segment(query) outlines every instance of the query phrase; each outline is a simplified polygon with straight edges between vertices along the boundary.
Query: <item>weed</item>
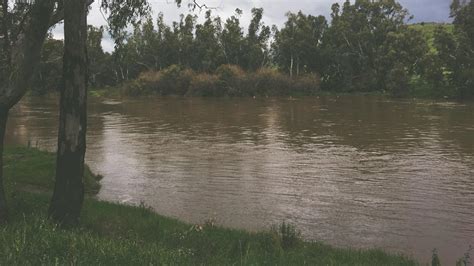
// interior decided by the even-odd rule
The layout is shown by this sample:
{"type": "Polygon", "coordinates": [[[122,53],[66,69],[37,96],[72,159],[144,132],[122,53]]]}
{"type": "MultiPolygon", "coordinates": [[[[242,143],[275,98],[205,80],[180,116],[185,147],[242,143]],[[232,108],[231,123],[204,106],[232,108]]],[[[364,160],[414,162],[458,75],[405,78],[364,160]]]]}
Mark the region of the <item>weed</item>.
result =
{"type": "Polygon", "coordinates": [[[301,231],[297,230],[295,226],[289,223],[284,222],[277,226],[272,226],[271,232],[276,236],[277,236],[282,248],[285,250],[287,250],[295,248],[301,241],[301,231]]]}

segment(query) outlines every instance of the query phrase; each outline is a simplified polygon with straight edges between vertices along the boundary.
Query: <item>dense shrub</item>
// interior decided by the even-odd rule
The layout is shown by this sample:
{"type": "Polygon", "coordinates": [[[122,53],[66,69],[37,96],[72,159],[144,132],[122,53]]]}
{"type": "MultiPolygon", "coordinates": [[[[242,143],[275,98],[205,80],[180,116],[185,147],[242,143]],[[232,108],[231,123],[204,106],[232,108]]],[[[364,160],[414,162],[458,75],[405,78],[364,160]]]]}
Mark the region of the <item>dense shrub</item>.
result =
{"type": "Polygon", "coordinates": [[[291,86],[292,81],[290,77],[283,74],[276,69],[266,68],[261,68],[254,73],[250,74],[250,81],[251,87],[248,88],[247,92],[251,95],[287,95],[291,93],[291,86]]]}
{"type": "Polygon", "coordinates": [[[271,232],[275,237],[275,238],[280,245],[283,250],[288,250],[297,247],[298,243],[302,242],[301,237],[301,231],[297,230],[295,226],[289,223],[284,222],[279,225],[275,225],[271,227],[271,232]]]}
{"type": "Polygon", "coordinates": [[[122,93],[127,96],[138,96],[147,94],[151,94],[152,91],[151,90],[147,90],[147,87],[143,86],[143,83],[138,80],[131,80],[133,81],[124,82],[126,83],[122,84],[121,89],[122,93]]]}
{"type": "Polygon", "coordinates": [[[157,84],[157,90],[163,95],[175,94],[180,95],[184,95],[187,91],[192,78],[194,74],[191,70],[185,70],[180,67],[181,66],[173,65],[160,72],[160,77],[157,84]]]}
{"type": "Polygon", "coordinates": [[[406,97],[409,93],[410,91],[409,76],[403,66],[397,66],[391,70],[388,75],[386,87],[391,94],[396,97],[406,97]]]}
{"type": "Polygon", "coordinates": [[[143,88],[145,90],[151,92],[153,91],[156,92],[158,91],[156,84],[158,84],[160,79],[162,75],[161,72],[147,71],[140,74],[137,80],[143,88]]]}
{"type": "Polygon", "coordinates": [[[234,65],[221,65],[215,72],[218,78],[219,83],[219,87],[221,87],[223,91],[225,91],[227,95],[232,96],[239,96],[243,94],[243,90],[248,86],[247,78],[247,74],[238,66],[234,65]]]}
{"type": "Polygon", "coordinates": [[[291,94],[302,95],[313,95],[319,91],[320,87],[321,80],[320,75],[316,74],[307,74],[300,77],[299,77],[293,81],[292,86],[293,93],[291,94]]]}
{"type": "Polygon", "coordinates": [[[162,95],[185,95],[189,88],[192,79],[195,74],[192,70],[184,69],[177,65],[173,65],[169,67],[158,72],[148,71],[143,73],[139,76],[137,80],[142,89],[143,92],[156,93],[162,95]]]}
{"type": "Polygon", "coordinates": [[[222,65],[213,73],[197,73],[192,70],[173,65],[158,72],[143,72],[136,81],[131,81],[124,84],[122,89],[125,95],[134,96],[149,94],[169,95],[204,96],[276,96],[299,95],[311,95],[319,90],[320,83],[320,79],[318,75],[306,75],[294,78],[291,78],[275,69],[269,68],[263,68],[254,72],[245,72],[240,67],[232,65],[222,65]]]}
{"type": "Polygon", "coordinates": [[[222,88],[218,86],[219,81],[217,76],[206,73],[201,73],[199,74],[195,74],[192,78],[191,82],[190,82],[188,91],[187,91],[186,95],[193,96],[221,96],[225,94],[225,92],[222,88]]]}

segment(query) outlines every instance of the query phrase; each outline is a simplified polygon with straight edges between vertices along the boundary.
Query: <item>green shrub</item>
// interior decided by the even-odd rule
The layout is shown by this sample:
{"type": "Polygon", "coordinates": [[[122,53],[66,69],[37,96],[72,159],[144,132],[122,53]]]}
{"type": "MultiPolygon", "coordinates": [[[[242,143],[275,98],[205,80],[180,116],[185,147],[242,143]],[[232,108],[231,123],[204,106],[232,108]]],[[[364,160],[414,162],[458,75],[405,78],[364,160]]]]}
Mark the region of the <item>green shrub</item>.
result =
{"type": "Polygon", "coordinates": [[[158,88],[156,86],[161,78],[161,72],[151,71],[147,71],[142,73],[141,73],[137,79],[144,91],[154,92],[158,92],[158,88]]]}
{"type": "Polygon", "coordinates": [[[184,70],[179,66],[173,65],[159,72],[159,78],[156,82],[156,87],[158,91],[159,91],[161,95],[168,95],[173,94],[180,95],[184,95],[187,91],[192,78],[193,72],[189,70],[184,70]]]}
{"type": "Polygon", "coordinates": [[[124,95],[129,96],[138,96],[146,94],[149,94],[146,89],[143,85],[139,80],[131,80],[133,81],[129,81],[123,84],[121,90],[124,95]]]}
{"type": "Polygon", "coordinates": [[[464,255],[463,257],[458,260],[457,259],[456,266],[470,266],[472,265],[471,256],[471,252],[473,251],[473,247],[471,245],[468,250],[464,255]]]}
{"type": "Polygon", "coordinates": [[[173,65],[158,72],[147,71],[141,74],[138,79],[139,86],[142,90],[142,92],[153,92],[157,93],[161,95],[185,95],[187,92],[194,73],[193,71],[188,69],[184,69],[177,65],[173,65]]]}
{"type": "Polygon", "coordinates": [[[205,73],[200,74],[196,74],[192,77],[187,94],[191,96],[222,96],[225,92],[218,85],[218,76],[205,73]]]}
{"type": "Polygon", "coordinates": [[[292,94],[299,95],[313,95],[317,93],[320,89],[320,85],[321,81],[320,76],[317,74],[307,74],[296,78],[292,83],[292,94]]]}
{"type": "Polygon", "coordinates": [[[221,65],[215,72],[218,78],[219,82],[219,86],[223,92],[227,95],[232,96],[238,96],[242,95],[243,91],[247,85],[247,82],[246,82],[248,74],[243,71],[239,66],[233,65],[221,65]]]}
{"type": "Polygon", "coordinates": [[[409,76],[406,71],[404,67],[400,65],[398,65],[395,67],[389,72],[386,85],[387,89],[393,96],[398,97],[406,97],[410,91],[409,76]]]}
{"type": "Polygon", "coordinates": [[[293,79],[273,68],[263,68],[251,73],[243,71],[239,66],[231,65],[222,65],[216,70],[214,74],[206,73],[197,73],[192,70],[180,67],[181,66],[173,65],[160,71],[149,71],[142,73],[136,81],[131,81],[124,84],[122,90],[125,95],[130,96],[136,96],[154,93],[164,95],[213,96],[219,97],[224,96],[275,96],[298,95],[312,95],[320,88],[320,79],[318,75],[310,74],[301,76],[293,79]]]}
{"type": "Polygon", "coordinates": [[[250,83],[252,86],[248,88],[249,90],[247,94],[252,96],[259,95],[261,96],[266,95],[290,95],[291,80],[292,81],[290,77],[280,72],[276,69],[266,68],[261,68],[254,73],[249,75],[250,80],[251,79],[250,83]]]}
{"type": "Polygon", "coordinates": [[[432,255],[432,259],[431,266],[441,266],[441,263],[439,258],[438,253],[436,249],[434,249],[432,255]]]}
{"type": "Polygon", "coordinates": [[[276,241],[280,243],[283,250],[288,250],[297,247],[298,244],[302,241],[301,238],[301,232],[293,225],[292,224],[284,222],[277,226],[273,226],[271,230],[272,235],[274,235],[276,241]]]}

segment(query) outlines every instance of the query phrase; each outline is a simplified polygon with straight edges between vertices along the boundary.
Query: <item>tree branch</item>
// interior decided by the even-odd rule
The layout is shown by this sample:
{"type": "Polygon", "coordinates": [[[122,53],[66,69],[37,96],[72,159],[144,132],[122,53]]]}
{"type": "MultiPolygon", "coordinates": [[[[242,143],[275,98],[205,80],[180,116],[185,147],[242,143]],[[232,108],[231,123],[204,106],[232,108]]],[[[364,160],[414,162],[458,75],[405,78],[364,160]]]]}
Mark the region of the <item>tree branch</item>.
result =
{"type": "Polygon", "coordinates": [[[3,14],[2,18],[3,28],[4,48],[4,52],[6,55],[6,59],[8,67],[8,69],[11,65],[11,52],[10,54],[11,49],[11,45],[9,33],[8,29],[10,28],[10,15],[8,11],[8,0],[3,0],[2,10],[3,14]]]}
{"type": "MultiPolygon", "coordinates": [[[[51,27],[61,22],[64,18],[64,7],[62,3],[62,1],[58,1],[58,7],[54,13],[50,21],[50,27],[51,27]]],[[[94,1],[95,0],[87,0],[87,6],[89,7],[94,1]]]]}
{"type": "Polygon", "coordinates": [[[199,8],[201,11],[203,8],[208,9],[217,9],[217,7],[210,7],[205,4],[200,4],[199,5],[198,0],[193,0],[192,3],[189,4],[190,8],[191,6],[193,11],[197,8],[199,8]]]}
{"type": "Polygon", "coordinates": [[[27,19],[30,14],[30,10],[32,9],[28,9],[22,18],[19,24],[18,29],[16,33],[11,40],[13,44],[14,43],[18,40],[18,35],[19,37],[20,33],[24,31],[24,26],[27,19]]]}

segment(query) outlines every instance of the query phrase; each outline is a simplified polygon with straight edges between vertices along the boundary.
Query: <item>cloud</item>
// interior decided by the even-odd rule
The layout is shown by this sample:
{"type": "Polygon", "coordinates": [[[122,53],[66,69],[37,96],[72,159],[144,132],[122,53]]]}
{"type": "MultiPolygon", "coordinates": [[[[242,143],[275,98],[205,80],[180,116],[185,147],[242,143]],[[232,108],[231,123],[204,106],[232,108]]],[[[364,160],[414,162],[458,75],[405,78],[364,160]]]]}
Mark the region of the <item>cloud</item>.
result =
{"type": "MultiPolygon", "coordinates": [[[[260,7],[264,8],[264,20],[267,25],[273,25],[282,26],[286,19],[285,15],[288,11],[295,12],[302,11],[308,14],[329,16],[331,10],[330,7],[335,2],[343,3],[345,0],[240,0],[197,0],[213,9],[213,13],[220,16],[224,20],[233,14],[236,8],[242,9],[244,13],[241,19],[243,27],[247,27],[251,16],[251,9],[254,7],[260,7]]],[[[399,0],[402,5],[409,10],[414,17],[413,22],[449,22],[449,7],[451,0],[399,0]]],[[[196,10],[192,11],[186,6],[186,0],[183,0],[183,6],[179,9],[173,0],[148,0],[152,5],[153,17],[156,17],[159,12],[163,13],[166,22],[170,24],[174,21],[179,20],[179,14],[191,12],[199,15],[202,21],[205,11],[196,10]]],[[[100,11],[100,0],[96,0],[93,4],[88,19],[89,24],[98,26],[107,24],[103,15],[100,11]]],[[[106,51],[111,51],[113,48],[113,43],[111,39],[106,37],[103,42],[103,46],[106,51]]],[[[62,38],[63,34],[62,25],[58,25],[53,31],[55,38],[62,38]]]]}

